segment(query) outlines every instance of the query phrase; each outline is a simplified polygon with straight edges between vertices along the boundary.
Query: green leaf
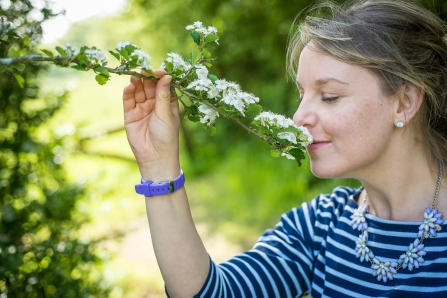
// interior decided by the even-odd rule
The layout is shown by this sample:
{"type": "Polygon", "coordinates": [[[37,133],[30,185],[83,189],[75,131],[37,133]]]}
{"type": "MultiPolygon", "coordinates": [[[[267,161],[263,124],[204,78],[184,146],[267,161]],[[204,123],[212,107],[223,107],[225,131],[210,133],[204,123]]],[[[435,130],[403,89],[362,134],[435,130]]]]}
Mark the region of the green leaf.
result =
{"type": "Polygon", "coordinates": [[[212,64],[208,62],[204,62],[203,64],[207,67],[209,68],[213,65],[212,64]]]}
{"type": "Polygon", "coordinates": [[[20,74],[14,74],[14,76],[20,87],[21,88],[25,87],[24,86],[25,80],[20,74]]]}
{"type": "Polygon", "coordinates": [[[196,64],[201,58],[202,57],[202,53],[201,52],[192,50],[190,54],[190,57],[192,64],[196,64]]]}
{"type": "Polygon", "coordinates": [[[190,35],[191,35],[193,39],[196,44],[200,45],[201,38],[199,34],[195,31],[191,32],[190,31],[190,35]]]}
{"type": "Polygon", "coordinates": [[[85,66],[78,65],[74,65],[69,67],[77,70],[85,71],[86,69],[83,67],[85,66]]]}
{"type": "Polygon", "coordinates": [[[54,58],[54,54],[50,51],[45,49],[41,49],[41,51],[51,58],[54,58]]]}
{"type": "Polygon", "coordinates": [[[214,84],[217,79],[218,81],[218,77],[212,74],[208,74],[207,78],[208,77],[214,84]]]}
{"type": "Polygon", "coordinates": [[[258,104],[250,104],[247,109],[246,111],[246,115],[248,116],[257,115],[262,111],[262,106],[258,104]]]}
{"type": "Polygon", "coordinates": [[[126,60],[130,60],[130,57],[128,53],[125,49],[121,49],[119,52],[126,60]]]}
{"type": "Polygon", "coordinates": [[[215,126],[210,126],[206,125],[206,127],[210,136],[214,136],[215,135],[217,130],[215,126]]]}
{"type": "Polygon", "coordinates": [[[205,38],[204,42],[207,43],[215,41],[219,39],[219,36],[211,34],[209,36],[208,34],[205,38]]]}
{"type": "Polygon", "coordinates": [[[277,150],[271,150],[271,156],[274,157],[279,157],[281,156],[281,152],[277,150]]]}
{"type": "Polygon", "coordinates": [[[164,62],[165,66],[168,71],[168,72],[172,72],[173,70],[173,63],[171,62],[169,62],[165,60],[164,62]]]}
{"type": "Polygon", "coordinates": [[[198,106],[194,105],[192,105],[186,108],[187,112],[193,114],[197,114],[198,112],[198,106]]]}
{"type": "Polygon", "coordinates": [[[129,60],[128,65],[128,67],[129,69],[133,69],[139,66],[138,62],[137,64],[136,61],[132,60],[129,60]]]}
{"type": "Polygon", "coordinates": [[[94,71],[107,78],[109,78],[109,72],[106,68],[99,66],[100,67],[96,67],[95,66],[94,71]]]}
{"type": "Polygon", "coordinates": [[[210,58],[211,57],[211,53],[208,51],[204,49],[203,48],[202,52],[205,58],[210,58]]]}
{"type": "Polygon", "coordinates": [[[126,45],[124,49],[126,50],[129,55],[131,55],[137,48],[135,46],[131,45],[126,45]]]}
{"type": "Polygon", "coordinates": [[[80,49],[80,53],[82,54],[83,53],[88,49],[90,48],[86,46],[82,46],[80,49]]]}
{"type": "Polygon", "coordinates": [[[304,149],[299,147],[295,147],[291,149],[290,149],[287,153],[293,156],[296,160],[298,164],[298,166],[300,166],[302,165],[301,160],[303,160],[305,158],[304,149]]]}
{"type": "Polygon", "coordinates": [[[95,76],[96,81],[101,85],[107,84],[105,83],[108,81],[108,77],[106,77],[100,74],[99,74],[95,76]]]}
{"type": "Polygon", "coordinates": [[[190,121],[195,122],[200,122],[200,118],[199,116],[189,115],[187,117],[190,121]]]}
{"type": "Polygon", "coordinates": [[[109,51],[109,53],[113,55],[118,61],[122,61],[120,59],[120,57],[119,53],[117,53],[113,51],[109,51]]]}
{"type": "Polygon", "coordinates": [[[86,55],[84,54],[79,54],[76,58],[80,64],[83,64],[86,59],[86,55]]]}
{"type": "Polygon", "coordinates": [[[62,56],[65,56],[66,54],[66,53],[60,46],[56,46],[56,49],[58,53],[62,56]]]}
{"type": "Polygon", "coordinates": [[[143,72],[144,71],[150,76],[156,78],[158,78],[154,72],[150,69],[147,69],[143,68],[143,72]]]}

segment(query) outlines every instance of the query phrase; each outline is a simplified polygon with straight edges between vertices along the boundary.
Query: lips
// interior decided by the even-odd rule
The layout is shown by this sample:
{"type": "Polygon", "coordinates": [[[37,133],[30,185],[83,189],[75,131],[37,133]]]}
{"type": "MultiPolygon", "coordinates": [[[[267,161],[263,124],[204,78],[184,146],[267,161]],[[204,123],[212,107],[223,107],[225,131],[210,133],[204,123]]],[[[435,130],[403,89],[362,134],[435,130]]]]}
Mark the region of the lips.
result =
{"type": "Polygon", "coordinates": [[[329,141],[314,141],[313,143],[307,146],[307,150],[310,151],[316,151],[321,149],[327,146],[332,143],[329,141]]]}

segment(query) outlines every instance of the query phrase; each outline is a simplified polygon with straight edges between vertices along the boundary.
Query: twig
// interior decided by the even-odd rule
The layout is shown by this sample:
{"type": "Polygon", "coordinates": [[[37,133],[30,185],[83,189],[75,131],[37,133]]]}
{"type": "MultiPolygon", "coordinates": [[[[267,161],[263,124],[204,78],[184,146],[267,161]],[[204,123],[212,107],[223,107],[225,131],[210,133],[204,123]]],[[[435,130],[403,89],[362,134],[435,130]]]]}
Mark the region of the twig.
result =
{"type": "MultiPolygon", "coordinates": [[[[238,119],[226,114],[221,113],[215,106],[211,104],[206,102],[201,103],[205,104],[211,108],[224,117],[233,121],[237,123],[246,130],[250,133],[254,134],[255,135],[262,140],[268,142],[267,140],[257,133],[243,123],[238,119]]],[[[188,97],[197,99],[197,96],[194,95],[185,90],[179,85],[175,83],[171,84],[176,88],[182,93],[188,97]]]]}
{"type": "MultiPolygon", "coordinates": [[[[55,65],[61,67],[69,67],[69,63],[73,63],[77,65],[82,65],[78,61],[74,59],[70,59],[66,57],[57,56],[53,58],[45,56],[37,55],[30,55],[14,58],[0,58],[0,65],[8,66],[12,64],[17,64],[27,62],[55,62],[55,65]],[[68,65],[61,65],[57,63],[65,63],[68,65]]],[[[133,71],[124,70],[120,70],[119,67],[115,68],[111,68],[102,66],[109,72],[120,75],[129,75],[138,77],[143,79],[156,80],[160,79],[150,76],[146,76],[140,73],[133,71]]],[[[94,69],[92,66],[91,68],[93,71],[94,69]]]]}

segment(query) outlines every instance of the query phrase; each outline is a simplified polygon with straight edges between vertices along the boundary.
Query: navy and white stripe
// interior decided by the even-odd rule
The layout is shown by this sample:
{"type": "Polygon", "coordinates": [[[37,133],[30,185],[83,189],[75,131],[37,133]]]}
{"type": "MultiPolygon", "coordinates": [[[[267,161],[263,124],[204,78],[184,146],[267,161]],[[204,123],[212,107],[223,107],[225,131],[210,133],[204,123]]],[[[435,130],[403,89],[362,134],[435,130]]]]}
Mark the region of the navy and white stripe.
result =
{"type": "MultiPolygon", "coordinates": [[[[349,223],[353,210],[359,207],[352,198],[360,190],[344,187],[335,188],[331,195],[321,195],[312,201],[290,211],[282,216],[280,221],[273,230],[267,230],[250,251],[237,255],[229,260],[218,265],[211,261],[209,275],[203,287],[195,297],[199,298],[212,297],[260,297],[273,298],[299,297],[309,292],[315,297],[447,297],[447,227],[445,222],[437,237],[428,239],[424,242],[427,251],[426,260],[419,268],[412,271],[401,269],[394,279],[385,283],[379,282],[373,277],[370,263],[366,262],[361,263],[356,257],[354,249],[359,232],[352,229],[349,223]]],[[[407,251],[409,244],[416,238],[420,222],[397,222],[384,220],[368,214],[369,240],[368,245],[380,260],[397,260],[401,254],[407,251]]]]}

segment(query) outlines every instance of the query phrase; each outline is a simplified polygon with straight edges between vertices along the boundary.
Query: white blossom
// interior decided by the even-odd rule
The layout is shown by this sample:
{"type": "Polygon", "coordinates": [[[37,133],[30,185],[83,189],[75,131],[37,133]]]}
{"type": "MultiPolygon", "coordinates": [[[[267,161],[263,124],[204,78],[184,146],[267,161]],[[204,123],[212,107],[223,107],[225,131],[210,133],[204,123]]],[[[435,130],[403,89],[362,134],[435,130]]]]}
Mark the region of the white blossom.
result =
{"type": "Polygon", "coordinates": [[[209,73],[208,69],[203,65],[197,65],[195,66],[196,70],[196,73],[199,79],[203,79],[207,78],[207,77],[209,73]]]}
{"type": "Polygon", "coordinates": [[[91,60],[104,61],[106,60],[106,56],[105,55],[101,50],[95,49],[88,49],[84,51],[88,59],[91,60]]]}
{"type": "Polygon", "coordinates": [[[202,78],[204,79],[198,79],[191,82],[187,87],[187,89],[192,89],[198,91],[207,91],[213,88],[214,87],[212,82],[211,80],[207,78],[202,78]]]}
{"type": "Polygon", "coordinates": [[[134,44],[133,44],[129,41],[121,41],[116,44],[116,49],[119,50],[123,49],[128,45],[130,45],[136,49],[138,49],[138,47],[134,44]]]}
{"type": "Polygon", "coordinates": [[[228,91],[227,90],[221,100],[223,102],[234,107],[237,110],[244,116],[246,115],[244,113],[245,109],[245,103],[240,97],[239,99],[238,93],[232,90],[228,91]]]}
{"type": "Polygon", "coordinates": [[[285,139],[294,144],[297,144],[297,139],[295,133],[291,132],[281,132],[277,134],[277,137],[281,139],[285,139]]]}
{"type": "Polygon", "coordinates": [[[282,156],[284,156],[288,159],[293,160],[296,158],[291,155],[287,153],[284,153],[284,151],[281,155],[282,156]]]}
{"type": "Polygon", "coordinates": [[[313,143],[313,138],[309,131],[306,127],[301,126],[299,127],[298,128],[300,132],[301,132],[299,136],[299,140],[302,146],[306,147],[308,145],[313,143]]]}
{"type": "Polygon", "coordinates": [[[66,43],[66,45],[62,47],[65,52],[66,52],[69,57],[74,57],[78,55],[79,53],[79,48],[72,46],[70,43],[66,43]]]}
{"type": "Polygon", "coordinates": [[[207,93],[208,97],[208,98],[212,99],[217,97],[220,94],[218,89],[214,86],[211,86],[208,91],[207,93]]]}
{"type": "Polygon", "coordinates": [[[200,120],[201,123],[205,123],[209,126],[215,123],[216,118],[219,116],[218,112],[206,105],[202,104],[200,104],[200,106],[198,108],[199,112],[203,114],[203,118],[202,116],[200,120]]]}
{"type": "Polygon", "coordinates": [[[141,50],[138,49],[133,51],[131,56],[136,56],[138,57],[137,60],[138,65],[145,69],[149,69],[149,65],[151,57],[145,52],[141,50]]]}
{"type": "Polygon", "coordinates": [[[237,93],[237,97],[242,100],[247,104],[253,104],[259,102],[259,98],[250,93],[244,92],[243,93],[242,91],[237,93]]]}
{"type": "Polygon", "coordinates": [[[218,90],[225,90],[227,89],[229,85],[228,81],[227,81],[224,79],[219,79],[215,81],[215,85],[218,90]]]}
{"type": "Polygon", "coordinates": [[[237,110],[245,117],[245,109],[248,104],[253,103],[257,98],[246,92],[242,92],[240,86],[236,83],[227,81],[223,79],[221,80],[216,80],[215,85],[216,88],[221,91],[222,95],[221,101],[227,104],[233,106],[237,110]]]}
{"type": "Polygon", "coordinates": [[[217,30],[216,28],[212,26],[204,27],[202,23],[203,22],[198,21],[196,22],[195,22],[191,25],[186,26],[186,29],[189,30],[193,30],[200,33],[204,34],[205,36],[211,34],[217,34],[217,30]]]}
{"type": "Polygon", "coordinates": [[[290,127],[294,127],[299,128],[294,123],[292,119],[286,118],[285,116],[276,114],[271,112],[261,112],[259,115],[254,118],[254,120],[260,121],[262,125],[268,127],[273,127],[272,126],[285,129],[290,127]]]}
{"type": "Polygon", "coordinates": [[[230,82],[232,81],[228,82],[227,81],[227,86],[226,91],[242,92],[241,91],[241,89],[239,84],[235,82],[230,82]]]}
{"type": "MultiPolygon", "coordinates": [[[[179,70],[185,72],[191,68],[192,66],[183,59],[182,56],[176,53],[169,53],[167,58],[166,61],[172,63],[173,67],[174,72],[175,71],[179,70]]],[[[163,68],[165,68],[164,65],[163,68]]]]}

